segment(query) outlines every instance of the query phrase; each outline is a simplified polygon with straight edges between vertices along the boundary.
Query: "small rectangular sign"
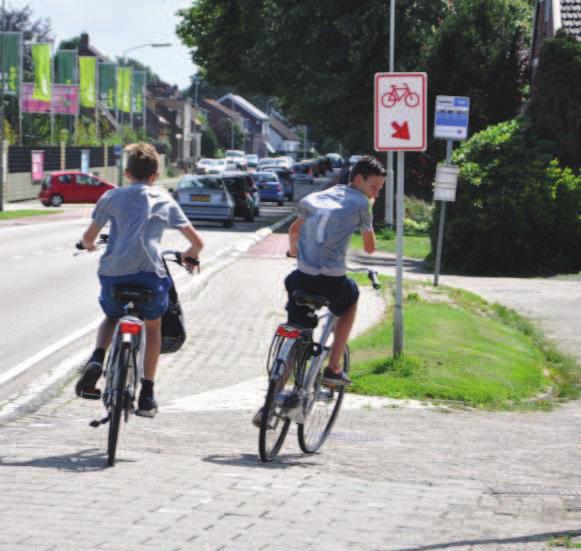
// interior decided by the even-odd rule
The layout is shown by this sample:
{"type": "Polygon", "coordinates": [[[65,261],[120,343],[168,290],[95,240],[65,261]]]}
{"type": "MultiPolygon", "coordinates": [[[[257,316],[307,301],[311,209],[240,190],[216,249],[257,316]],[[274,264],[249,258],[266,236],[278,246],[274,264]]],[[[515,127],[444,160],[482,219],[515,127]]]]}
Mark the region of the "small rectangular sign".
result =
{"type": "Polygon", "coordinates": [[[434,200],[443,201],[454,202],[456,194],[458,173],[459,173],[459,167],[452,165],[448,165],[439,163],[437,167],[434,194],[434,200]]]}
{"type": "Polygon", "coordinates": [[[31,153],[32,175],[32,181],[41,181],[44,177],[44,157],[45,153],[44,150],[32,150],[31,153]]]}
{"type": "Polygon", "coordinates": [[[375,151],[425,151],[427,144],[427,112],[426,108],[427,90],[427,73],[376,73],[375,78],[375,98],[374,102],[375,110],[375,151]]]}
{"type": "Polygon", "coordinates": [[[436,100],[434,138],[453,140],[463,140],[467,138],[468,131],[470,99],[466,97],[442,96],[437,96],[436,100]]]}

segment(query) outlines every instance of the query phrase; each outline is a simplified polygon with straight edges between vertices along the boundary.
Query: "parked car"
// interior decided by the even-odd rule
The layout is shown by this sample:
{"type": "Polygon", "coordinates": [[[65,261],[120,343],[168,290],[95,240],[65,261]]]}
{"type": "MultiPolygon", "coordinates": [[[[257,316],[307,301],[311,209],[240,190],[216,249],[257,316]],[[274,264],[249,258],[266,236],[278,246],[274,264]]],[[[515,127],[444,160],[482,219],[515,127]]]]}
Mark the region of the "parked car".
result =
{"type": "Polygon", "coordinates": [[[298,183],[313,184],[312,166],[310,162],[298,162],[293,164],[292,169],[292,176],[293,182],[298,183]]]}
{"type": "Polygon", "coordinates": [[[284,192],[284,197],[293,202],[294,198],[294,183],[292,177],[292,173],[287,169],[277,165],[273,166],[264,165],[263,172],[273,172],[278,175],[279,181],[283,184],[284,192]]]}
{"type": "Polygon", "coordinates": [[[257,169],[259,160],[257,155],[253,154],[247,154],[246,157],[248,168],[252,168],[257,169]]]}
{"type": "Polygon", "coordinates": [[[82,172],[70,171],[59,171],[47,175],[41,182],[41,188],[38,198],[44,206],[51,206],[58,207],[65,203],[96,203],[103,194],[110,189],[117,187],[96,176],[82,172]]]}
{"type": "Polygon", "coordinates": [[[185,175],[179,182],[173,196],[181,207],[185,214],[190,220],[222,222],[223,227],[227,228],[233,226],[235,202],[226,187],[221,177],[211,176],[185,175]]]}
{"type": "Polygon", "coordinates": [[[225,159],[202,158],[196,165],[196,172],[199,174],[219,174],[227,169],[227,163],[225,159]]]}
{"type": "Polygon", "coordinates": [[[225,154],[225,158],[228,163],[233,165],[234,169],[243,170],[247,170],[248,164],[244,151],[236,150],[226,150],[225,154]]]}
{"type": "Polygon", "coordinates": [[[284,189],[276,174],[272,172],[258,172],[251,175],[256,183],[259,190],[261,202],[275,202],[280,206],[284,206],[284,189]]]}
{"type": "Polygon", "coordinates": [[[222,174],[222,178],[227,188],[235,203],[234,211],[234,215],[243,218],[248,222],[253,222],[257,212],[256,201],[255,197],[259,198],[259,192],[251,176],[245,172],[238,171],[234,172],[226,172],[222,174]]]}
{"type": "Polygon", "coordinates": [[[348,164],[350,167],[357,163],[363,156],[361,155],[351,155],[348,161],[348,164]]]}
{"type": "Polygon", "coordinates": [[[339,154],[335,153],[327,153],[326,158],[330,161],[332,169],[335,171],[338,171],[342,169],[345,163],[344,162],[343,158],[339,154]]]}

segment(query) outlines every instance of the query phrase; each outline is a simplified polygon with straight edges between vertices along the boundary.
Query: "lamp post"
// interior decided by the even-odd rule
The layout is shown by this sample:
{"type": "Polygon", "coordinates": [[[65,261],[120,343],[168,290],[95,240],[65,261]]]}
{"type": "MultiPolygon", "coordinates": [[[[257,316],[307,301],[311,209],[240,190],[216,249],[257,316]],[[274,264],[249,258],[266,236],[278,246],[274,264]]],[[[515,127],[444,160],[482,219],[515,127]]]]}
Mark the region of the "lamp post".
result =
{"type": "Polygon", "coordinates": [[[4,93],[5,82],[4,59],[5,37],[5,2],[2,0],[1,42],[0,47],[0,70],[2,74],[1,76],[0,89],[0,212],[4,211],[4,185],[5,187],[4,174],[5,170],[4,163],[4,93]]]}
{"type": "MultiPolygon", "coordinates": [[[[387,155],[387,185],[385,191],[385,222],[389,227],[393,227],[394,219],[394,155],[391,150],[387,155]]],[[[389,72],[394,73],[394,56],[395,34],[395,0],[390,0],[390,18],[389,41],[389,72]]]]}

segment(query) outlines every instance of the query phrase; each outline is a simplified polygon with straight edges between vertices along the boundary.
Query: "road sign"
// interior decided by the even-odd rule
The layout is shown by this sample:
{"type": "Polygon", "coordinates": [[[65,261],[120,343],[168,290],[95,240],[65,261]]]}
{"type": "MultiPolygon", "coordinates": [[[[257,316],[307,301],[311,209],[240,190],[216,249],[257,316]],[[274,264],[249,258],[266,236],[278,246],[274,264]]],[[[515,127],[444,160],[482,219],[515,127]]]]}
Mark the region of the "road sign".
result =
{"type": "Polygon", "coordinates": [[[456,194],[458,173],[459,173],[459,167],[452,165],[448,165],[440,163],[437,166],[434,196],[434,200],[454,202],[456,194]]]}
{"type": "Polygon", "coordinates": [[[437,96],[436,100],[434,137],[442,139],[463,140],[467,138],[468,130],[470,99],[467,97],[437,96]]]}
{"type": "Polygon", "coordinates": [[[427,75],[423,73],[376,73],[375,78],[375,151],[425,151],[427,144],[427,121],[426,110],[427,88],[427,75]]]}

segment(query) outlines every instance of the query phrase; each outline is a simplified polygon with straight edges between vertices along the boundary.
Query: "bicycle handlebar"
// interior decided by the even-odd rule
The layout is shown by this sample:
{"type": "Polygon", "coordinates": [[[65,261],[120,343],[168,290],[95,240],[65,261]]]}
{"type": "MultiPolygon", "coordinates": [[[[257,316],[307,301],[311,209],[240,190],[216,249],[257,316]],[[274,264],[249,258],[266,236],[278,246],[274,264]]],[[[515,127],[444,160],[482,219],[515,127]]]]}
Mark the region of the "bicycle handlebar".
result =
{"type": "Polygon", "coordinates": [[[373,288],[377,290],[381,288],[381,285],[378,279],[378,273],[375,271],[368,268],[356,268],[346,267],[347,271],[357,273],[366,273],[371,283],[373,288]]]}

